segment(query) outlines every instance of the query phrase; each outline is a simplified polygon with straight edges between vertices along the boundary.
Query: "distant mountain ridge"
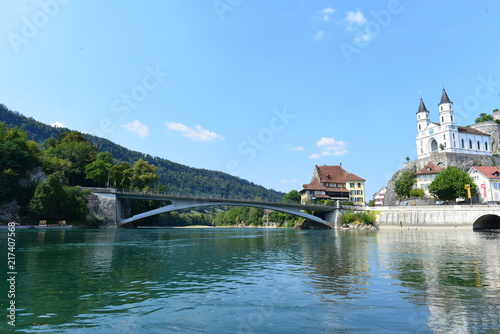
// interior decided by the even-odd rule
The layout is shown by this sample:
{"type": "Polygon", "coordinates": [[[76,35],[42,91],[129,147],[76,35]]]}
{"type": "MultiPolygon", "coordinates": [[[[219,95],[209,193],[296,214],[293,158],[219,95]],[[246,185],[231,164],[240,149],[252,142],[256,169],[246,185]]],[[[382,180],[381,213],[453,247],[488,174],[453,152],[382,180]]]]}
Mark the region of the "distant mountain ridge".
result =
{"type": "MultiPolygon", "coordinates": [[[[279,201],[284,197],[283,193],[257,185],[249,181],[222,172],[190,167],[169,160],[130,150],[107,139],[87,134],[83,135],[101,151],[110,152],[115,159],[132,163],[137,160],[142,159],[158,167],[158,173],[162,184],[166,185],[169,192],[176,192],[184,194],[199,195],[230,196],[236,198],[250,199],[259,198],[279,201]]],[[[62,133],[70,130],[65,128],[57,128],[40,122],[30,117],[25,116],[18,112],[9,110],[5,105],[0,104],[0,121],[9,127],[22,128],[32,140],[41,143],[51,137],[57,138],[62,133]]]]}

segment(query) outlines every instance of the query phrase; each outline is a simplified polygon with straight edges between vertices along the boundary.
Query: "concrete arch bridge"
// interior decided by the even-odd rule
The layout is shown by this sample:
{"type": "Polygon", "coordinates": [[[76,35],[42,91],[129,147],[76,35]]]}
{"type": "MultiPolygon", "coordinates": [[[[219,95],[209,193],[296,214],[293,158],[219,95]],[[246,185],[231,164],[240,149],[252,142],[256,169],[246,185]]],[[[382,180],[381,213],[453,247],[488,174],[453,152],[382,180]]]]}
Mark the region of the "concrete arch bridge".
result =
{"type": "Polygon", "coordinates": [[[143,192],[139,192],[127,189],[99,188],[83,188],[82,189],[91,191],[90,206],[91,211],[105,217],[107,222],[107,226],[111,228],[123,226],[141,219],[167,212],[199,207],[214,206],[239,206],[254,207],[273,210],[299,216],[318,223],[324,225],[329,228],[333,228],[341,210],[340,208],[333,206],[312,204],[306,205],[295,203],[287,203],[251,200],[233,199],[229,198],[182,196],[165,193],[143,192]],[[163,201],[167,201],[171,203],[160,208],[130,216],[130,208],[127,201],[132,199],[163,201]],[[324,211],[326,219],[322,219],[318,217],[302,211],[307,210],[324,211]]]}

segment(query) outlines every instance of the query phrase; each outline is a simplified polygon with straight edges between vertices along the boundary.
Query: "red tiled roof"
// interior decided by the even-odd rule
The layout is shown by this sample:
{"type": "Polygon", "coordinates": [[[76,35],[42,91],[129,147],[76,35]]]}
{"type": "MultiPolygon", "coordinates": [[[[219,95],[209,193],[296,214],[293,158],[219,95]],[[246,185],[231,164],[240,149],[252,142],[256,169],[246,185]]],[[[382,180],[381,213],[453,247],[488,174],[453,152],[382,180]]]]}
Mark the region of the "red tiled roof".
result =
{"type": "Polygon", "coordinates": [[[323,165],[325,166],[316,166],[321,183],[345,183],[348,181],[366,181],[363,179],[354,174],[349,173],[339,166],[329,166],[323,165]]]}
{"type": "Polygon", "coordinates": [[[422,175],[437,174],[443,170],[443,168],[438,167],[434,164],[431,162],[429,162],[426,166],[416,173],[414,174],[417,175],[422,175]]]}
{"type": "Polygon", "coordinates": [[[317,190],[326,191],[330,189],[332,189],[322,185],[317,179],[313,179],[310,184],[304,184],[303,187],[305,189],[303,189],[299,192],[303,192],[307,190],[317,190]]]}
{"type": "Polygon", "coordinates": [[[486,177],[490,179],[500,179],[500,167],[498,166],[474,166],[470,167],[475,169],[486,177]]]}

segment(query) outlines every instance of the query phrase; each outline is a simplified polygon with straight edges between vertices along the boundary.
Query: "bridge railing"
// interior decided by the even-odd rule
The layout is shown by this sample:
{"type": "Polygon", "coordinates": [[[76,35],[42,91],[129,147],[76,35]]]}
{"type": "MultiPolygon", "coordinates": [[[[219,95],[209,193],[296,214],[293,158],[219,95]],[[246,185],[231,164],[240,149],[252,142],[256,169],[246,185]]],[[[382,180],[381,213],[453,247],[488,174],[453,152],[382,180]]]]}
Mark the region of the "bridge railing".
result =
{"type": "Polygon", "coordinates": [[[198,194],[194,195],[176,192],[144,191],[138,191],[133,189],[111,188],[83,188],[96,192],[107,192],[119,194],[139,195],[146,196],[148,195],[168,198],[169,197],[184,198],[193,200],[222,200],[222,201],[226,200],[250,203],[284,204],[308,207],[329,208],[339,208],[340,206],[335,202],[326,204],[324,203],[316,203],[304,204],[294,201],[287,201],[272,199],[251,199],[240,197],[219,196],[215,195],[198,194]]]}

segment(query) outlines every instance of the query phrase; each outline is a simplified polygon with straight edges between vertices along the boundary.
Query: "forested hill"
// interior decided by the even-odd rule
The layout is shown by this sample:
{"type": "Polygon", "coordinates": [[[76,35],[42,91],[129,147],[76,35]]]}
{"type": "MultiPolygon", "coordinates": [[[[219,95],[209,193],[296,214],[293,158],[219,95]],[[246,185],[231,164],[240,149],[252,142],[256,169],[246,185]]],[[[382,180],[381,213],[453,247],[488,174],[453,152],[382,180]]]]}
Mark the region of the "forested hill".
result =
{"type": "MultiPolygon", "coordinates": [[[[282,200],[284,193],[268,189],[243,179],[221,172],[189,167],[169,160],[130,150],[106,139],[87,134],[83,135],[101,151],[111,153],[115,159],[132,163],[140,159],[144,160],[158,167],[158,173],[160,177],[160,182],[168,187],[168,191],[196,195],[204,195],[227,196],[251,199],[258,197],[265,199],[282,200]]],[[[20,127],[29,135],[30,139],[40,143],[51,137],[57,138],[63,132],[69,129],[56,128],[26,117],[18,112],[12,111],[0,103],[0,121],[8,127],[20,127]]]]}

